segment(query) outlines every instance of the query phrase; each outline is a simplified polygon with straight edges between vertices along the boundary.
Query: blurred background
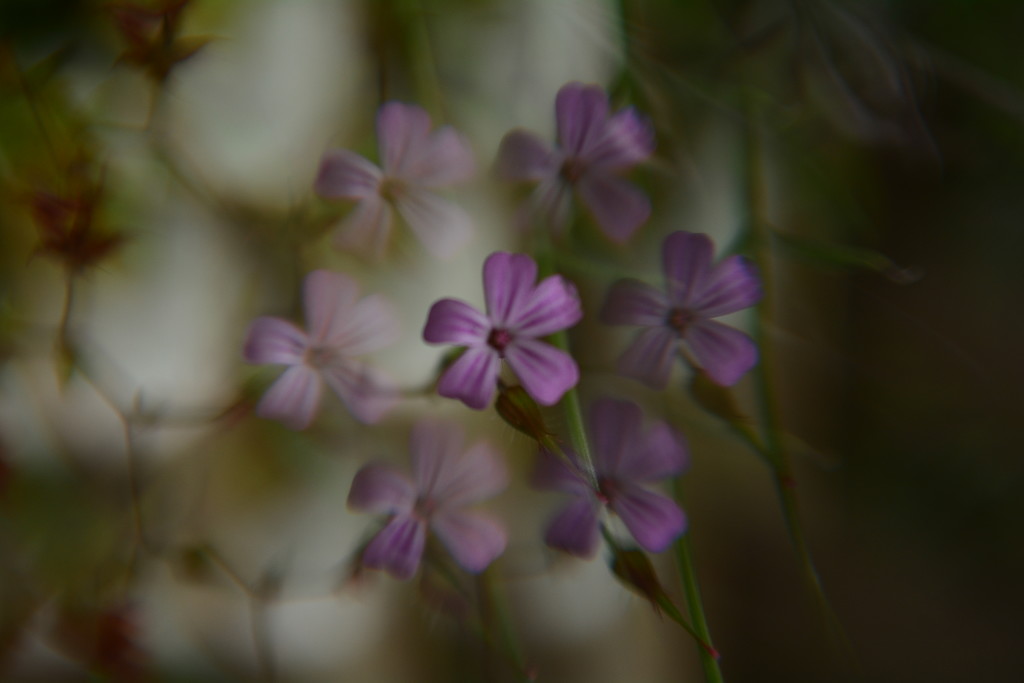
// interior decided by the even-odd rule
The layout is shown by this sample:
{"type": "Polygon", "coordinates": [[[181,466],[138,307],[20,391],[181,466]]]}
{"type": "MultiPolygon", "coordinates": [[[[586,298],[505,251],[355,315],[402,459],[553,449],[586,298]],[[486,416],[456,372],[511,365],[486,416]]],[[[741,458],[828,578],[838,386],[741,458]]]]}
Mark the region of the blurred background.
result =
{"type": "MultiPolygon", "coordinates": [[[[488,252],[525,247],[513,224],[517,195],[489,174],[502,135],[518,126],[554,140],[553,96],[568,80],[602,84],[616,106],[634,105],[656,126],[656,157],[633,175],[653,199],[654,215],[626,247],[613,246],[583,219],[575,229],[573,270],[588,315],[573,335],[584,403],[603,395],[628,396],[684,431],[692,460],[681,484],[710,629],[726,681],[1016,681],[1024,667],[1022,642],[1024,347],[1024,4],[1011,0],[798,1],[762,0],[421,0],[185,1],[3,0],[0,4],[0,679],[14,681],[155,680],[436,681],[521,680],[526,672],[546,681],[702,681],[698,649],[684,632],[614,578],[602,556],[589,562],[558,556],[541,546],[544,524],[560,500],[525,485],[535,448],[491,411],[475,412],[429,391],[443,351],[419,339],[430,303],[449,295],[481,305],[480,266],[488,252]],[[829,602],[822,607],[787,530],[773,472],[679,370],[665,395],[614,375],[614,362],[632,334],[595,320],[609,283],[628,275],[659,284],[660,241],[675,229],[709,233],[723,253],[739,251],[757,259],[769,293],[758,314],[734,317],[759,337],[765,371],[744,379],[732,393],[734,423],[774,405],[802,530],[829,602]],[[504,556],[461,597],[429,583],[354,571],[354,557],[377,522],[344,509],[349,483],[360,466],[375,458],[406,465],[408,425],[424,414],[447,416],[501,448],[513,473],[511,488],[489,506],[508,524],[512,540],[504,556]],[[278,370],[245,366],[240,353],[247,324],[261,314],[301,320],[301,278],[316,267],[345,271],[402,311],[402,338],[373,360],[406,388],[409,397],[381,426],[360,426],[329,396],[312,428],[297,433],[252,415],[252,406],[278,370]],[[471,139],[480,173],[453,195],[475,220],[473,243],[449,263],[433,260],[404,229],[382,259],[367,259],[331,248],[331,232],[351,208],[314,197],[312,185],[322,153],[340,146],[376,159],[375,109],[390,98],[417,103],[471,139]]],[[[666,592],[685,604],[671,553],[653,558],[666,592]]]]}

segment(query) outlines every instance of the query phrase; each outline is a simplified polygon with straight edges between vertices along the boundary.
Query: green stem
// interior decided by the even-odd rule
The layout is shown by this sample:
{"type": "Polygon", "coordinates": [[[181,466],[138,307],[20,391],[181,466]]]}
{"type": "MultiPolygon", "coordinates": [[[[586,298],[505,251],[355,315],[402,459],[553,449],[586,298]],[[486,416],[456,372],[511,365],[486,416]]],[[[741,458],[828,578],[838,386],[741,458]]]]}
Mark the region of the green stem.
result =
{"type": "MultiPolygon", "coordinates": [[[[713,647],[697,579],[689,533],[688,531],[675,542],[678,568],[686,597],[688,612],[696,633],[695,637],[707,646],[699,649],[706,682],[711,683],[722,683],[724,679],[719,665],[717,652],[713,647]]],[[[681,503],[682,496],[681,485],[677,477],[674,486],[675,498],[681,503]]]]}

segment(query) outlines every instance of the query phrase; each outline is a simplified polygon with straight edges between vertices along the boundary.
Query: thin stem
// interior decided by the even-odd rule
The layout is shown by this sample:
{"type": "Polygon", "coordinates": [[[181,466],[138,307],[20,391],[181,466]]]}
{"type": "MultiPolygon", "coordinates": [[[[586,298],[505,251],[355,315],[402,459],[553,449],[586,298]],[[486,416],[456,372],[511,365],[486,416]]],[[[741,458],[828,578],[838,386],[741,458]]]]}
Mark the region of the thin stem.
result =
{"type": "Polygon", "coordinates": [[[408,9],[408,19],[413,33],[412,38],[416,56],[413,61],[414,76],[420,99],[424,102],[432,115],[439,116],[443,114],[443,100],[435,55],[428,27],[426,6],[423,0],[409,0],[408,9]]]}
{"type": "MultiPolygon", "coordinates": [[[[722,683],[724,680],[712,642],[697,578],[689,532],[686,532],[675,543],[677,563],[687,602],[687,609],[698,638],[709,647],[700,649],[701,661],[707,683],[722,683]]],[[[678,477],[674,484],[674,492],[677,502],[682,502],[682,488],[678,477]]]]}

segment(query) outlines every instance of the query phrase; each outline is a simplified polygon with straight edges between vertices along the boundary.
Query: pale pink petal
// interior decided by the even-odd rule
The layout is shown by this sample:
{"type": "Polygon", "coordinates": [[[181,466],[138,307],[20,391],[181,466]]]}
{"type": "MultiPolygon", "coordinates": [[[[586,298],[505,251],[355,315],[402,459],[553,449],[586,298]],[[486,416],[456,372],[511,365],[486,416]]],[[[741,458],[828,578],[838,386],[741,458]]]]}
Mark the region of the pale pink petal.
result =
{"type": "Polygon", "coordinates": [[[377,194],[382,175],[378,167],[358,154],[347,150],[333,150],[325,154],[321,161],[314,187],[317,194],[322,197],[332,199],[360,199],[377,194]]]}
{"type": "Polygon", "coordinates": [[[503,526],[496,520],[478,513],[448,511],[434,515],[431,520],[432,529],[449,550],[459,565],[468,571],[476,573],[482,571],[505,550],[507,543],[507,534],[503,526]]]}
{"type": "Polygon", "coordinates": [[[618,361],[617,368],[620,373],[638,380],[655,389],[664,389],[668,383],[677,346],[678,335],[671,329],[665,326],[647,328],[640,332],[618,361]]]}
{"type": "Polygon", "coordinates": [[[578,366],[569,354],[549,344],[528,338],[516,338],[505,350],[506,360],[521,382],[526,391],[541,405],[553,405],[580,380],[578,366]]]}
{"type": "Polygon", "coordinates": [[[589,413],[589,423],[592,439],[594,463],[598,473],[602,476],[631,478],[625,465],[628,451],[638,447],[643,417],[640,407],[631,401],[604,398],[594,402],[589,413]]]}
{"type": "Polygon", "coordinates": [[[423,331],[423,339],[429,343],[446,343],[460,345],[473,345],[485,343],[491,328],[489,319],[469,304],[458,300],[446,298],[435,302],[428,313],[428,319],[423,331]]]}
{"type": "Polygon", "coordinates": [[[431,125],[430,117],[425,110],[418,106],[405,104],[400,102],[388,102],[381,107],[377,116],[377,133],[379,149],[385,175],[403,177],[404,164],[409,160],[418,159],[427,143],[431,125]]]}
{"type": "Polygon", "coordinates": [[[599,532],[597,515],[598,507],[594,498],[582,497],[571,502],[558,513],[549,524],[545,537],[546,544],[552,547],[580,557],[591,557],[598,548],[599,532]]]}
{"type": "Polygon", "coordinates": [[[469,407],[480,410],[486,408],[494,394],[500,369],[500,360],[497,353],[489,347],[470,347],[445,371],[438,384],[438,393],[442,396],[461,400],[469,407]]]}
{"type": "Polygon", "coordinates": [[[410,450],[413,469],[413,478],[420,495],[432,497],[439,482],[446,481],[449,476],[448,472],[462,454],[464,441],[464,432],[459,424],[439,419],[421,418],[413,425],[410,435],[410,450]]]}
{"type": "Polygon", "coordinates": [[[301,363],[308,344],[307,334],[292,323],[279,318],[264,316],[256,319],[249,326],[244,345],[243,356],[247,362],[257,364],[267,363],[293,365],[301,363]]]}
{"type": "Polygon", "coordinates": [[[714,382],[723,386],[731,386],[756,364],[758,356],[757,346],[747,334],[733,328],[711,320],[698,320],[689,327],[685,339],[696,360],[714,382]]]}
{"type": "Polygon", "coordinates": [[[758,302],[763,294],[760,280],[751,262],[742,256],[735,255],[725,259],[714,267],[698,293],[692,298],[691,309],[703,317],[712,318],[734,312],[751,306],[758,302]]]}
{"type": "Polygon", "coordinates": [[[361,422],[367,424],[374,424],[384,417],[400,401],[401,395],[400,390],[378,374],[365,364],[345,359],[338,359],[333,364],[319,368],[324,379],[354,417],[361,422]]]}
{"type": "Polygon", "coordinates": [[[587,150],[584,160],[588,167],[616,171],[624,170],[650,157],[654,147],[654,131],[648,120],[632,108],[627,108],[610,117],[599,140],[587,150]]]}
{"type": "Polygon", "coordinates": [[[366,567],[386,570],[396,578],[403,580],[411,578],[417,571],[422,557],[426,538],[426,527],[425,523],[409,515],[397,515],[373,538],[363,551],[362,562],[366,567]]]}
{"type": "Polygon", "coordinates": [[[334,239],[334,245],[340,249],[370,255],[379,256],[384,253],[391,233],[392,221],[392,211],[389,204],[377,195],[370,195],[359,202],[337,229],[334,239]]]}
{"type": "Polygon", "coordinates": [[[617,482],[616,491],[610,503],[611,508],[623,521],[639,545],[650,552],[660,552],[664,550],[686,530],[686,518],[683,512],[674,501],[663,495],[633,484],[617,482]]]}
{"type": "Polygon", "coordinates": [[[552,275],[540,282],[522,305],[512,311],[507,323],[518,335],[530,337],[541,337],[574,326],[583,316],[577,289],[573,284],[559,275],[552,275]]]}
{"type": "Polygon", "coordinates": [[[614,283],[610,289],[601,312],[601,319],[604,323],[614,325],[635,325],[651,327],[664,325],[669,312],[668,302],[664,293],[645,283],[630,279],[625,279],[614,283]]]}
{"type": "MultiPolygon", "coordinates": [[[[544,490],[555,490],[582,496],[588,495],[591,489],[587,482],[575,465],[571,467],[560,457],[546,450],[541,450],[537,458],[530,479],[531,484],[537,488],[544,490]]],[[[575,457],[570,455],[576,461],[575,457]]]]}
{"type": "Polygon", "coordinates": [[[382,514],[394,514],[411,512],[416,502],[417,494],[414,484],[405,473],[389,465],[374,463],[362,467],[355,476],[352,482],[347,500],[347,507],[352,511],[382,514]]]}
{"type": "Polygon", "coordinates": [[[550,146],[531,133],[521,130],[514,130],[504,136],[499,147],[495,170],[500,178],[513,181],[537,181],[557,173],[560,156],[552,151],[550,146]]]}
{"type": "Polygon", "coordinates": [[[710,273],[713,254],[713,246],[711,241],[706,235],[681,231],[677,231],[666,237],[663,243],[663,266],[670,303],[674,306],[685,308],[689,306],[694,297],[702,291],[710,273]]]}
{"type": "Polygon", "coordinates": [[[648,220],[651,212],[651,204],[647,196],[628,181],[613,175],[601,172],[585,173],[576,184],[576,188],[583,202],[592,214],[602,231],[613,241],[620,244],[626,242],[639,227],[648,220]]]}
{"type": "Polygon", "coordinates": [[[534,291],[537,274],[537,266],[532,258],[524,254],[515,254],[504,252],[494,252],[486,259],[483,269],[483,285],[488,314],[495,327],[502,328],[509,327],[519,311],[526,307],[534,291]]]}
{"type": "Polygon", "coordinates": [[[544,179],[539,183],[521,209],[516,223],[523,229],[534,227],[552,230],[556,234],[563,234],[569,223],[572,212],[572,196],[571,187],[558,174],[544,179]]]}
{"type": "Polygon", "coordinates": [[[303,299],[307,326],[310,332],[310,346],[330,345],[333,337],[337,336],[338,331],[345,328],[359,294],[359,285],[355,280],[346,274],[324,270],[315,270],[305,278],[303,299]]]}
{"type": "Polygon", "coordinates": [[[470,179],[475,171],[475,163],[470,145],[466,138],[448,125],[435,130],[416,154],[406,158],[402,166],[400,177],[421,187],[428,188],[438,188],[460,183],[470,179]]]}
{"type": "Polygon", "coordinates": [[[600,87],[584,85],[580,83],[569,83],[561,88],[556,97],[556,119],[559,142],[566,155],[572,157],[586,158],[591,147],[601,141],[608,116],[608,98],[600,87]]]}
{"type": "Polygon", "coordinates": [[[466,212],[456,204],[430,192],[413,188],[408,188],[395,199],[395,205],[412,232],[428,251],[436,257],[444,259],[451,257],[468,242],[472,234],[472,221],[466,212]]]}
{"type": "Polygon", "coordinates": [[[315,415],[322,391],[322,383],[316,371],[303,365],[296,365],[286,370],[266,392],[256,408],[256,414],[265,418],[279,420],[291,429],[300,430],[309,426],[315,415]]]}
{"type": "Polygon", "coordinates": [[[355,303],[347,312],[347,318],[335,320],[330,332],[323,343],[334,348],[344,355],[355,356],[376,351],[389,345],[398,339],[400,331],[399,316],[393,304],[381,294],[371,294],[355,303]]]}
{"type": "Polygon", "coordinates": [[[456,509],[492,497],[506,488],[508,484],[508,472],[503,460],[494,448],[486,442],[479,442],[464,453],[458,452],[450,454],[443,468],[439,472],[430,491],[423,491],[424,495],[429,495],[440,509],[456,509]]]}
{"type": "Polygon", "coordinates": [[[628,479],[635,482],[650,482],[679,474],[686,468],[688,457],[686,443],[682,435],[664,422],[656,422],[645,435],[639,436],[630,448],[626,450],[620,464],[619,471],[623,479],[628,479]]]}

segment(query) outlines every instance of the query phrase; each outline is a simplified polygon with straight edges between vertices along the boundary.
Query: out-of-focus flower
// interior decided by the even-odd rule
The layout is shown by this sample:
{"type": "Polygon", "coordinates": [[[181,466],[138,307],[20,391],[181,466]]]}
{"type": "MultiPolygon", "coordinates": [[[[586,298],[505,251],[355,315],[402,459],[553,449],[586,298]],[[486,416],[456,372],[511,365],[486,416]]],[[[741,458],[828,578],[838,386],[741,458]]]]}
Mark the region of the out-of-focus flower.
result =
{"type": "Polygon", "coordinates": [[[680,343],[685,343],[695,360],[713,381],[724,386],[735,384],[757,361],[757,347],[749,335],[711,319],[752,306],[763,296],[760,280],[749,261],[740,256],[731,256],[713,266],[713,244],[706,235],[680,231],[668,235],[663,244],[663,269],[666,281],[665,292],[644,283],[629,279],[615,283],[609,293],[600,317],[606,323],[616,325],[634,325],[645,327],[619,360],[618,367],[621,372],[658,389],[667,386],[673,360],[680,343]]]}
{"type": "Polygon", "coordinates": [[[428,527],[444,544],[461,567],[471,572],[480,572],[503,552],[507,543],[507,532],[497,521],[482,513],[465,509],[470,505],[494,496],[507,486],[507,471],[500,457],[488,443],[480,442],[465,451],[463,431],[457,423],[424,419],[414,425],[410,442],[413,472],[411,477],[401,470],[385,464],[373,463],[363,467],[354,478],[347,502],[349,508],[357,511],[391,515],[387,524],[368,544],[361,555],[364,566],[384,569],[399,579],[408,579],[416,573],[424,551],[428,527]]]}
{"type": "Polygon", "coordinates": [[[574,325],[583,316],[575,286],[558,275],[551,275],[535,285],[538,265],[527,255],[496,252],[487,257],[483,270],[483,283],[487,311],[486,315],[463,301],[447,298],[433,303],[422,336],[428,343],[446,343],[467,347],[463,354],[448,367],[438,383],[438,393],[449,398],[457,398],[476,410],[485,408],[493,396],[500,371],[500,360],[505,359],[531,397],[543,405],[552,405],[577,383],[579,376],[578,366],[569,354],[538,339],[574,325]]]}
{"type": "Polygon", "coordinates": [[[576,498],[555,516],[548,529],[545,540],[551,546],[579,556],[591,556],[596,549],[599,536],[599,514],[603,505],[619,516],[640,546],[650,552],[661,552],[686,529],[685,513],[669,498],[649,489],[644,485],[680,473],[687,463],[687,449],[682,436],[663,422],[657,422],[646,431],[642,429],[643,416],[640,407],[629,401],[601,399],[591,407],[589,424],[594,467],[597,477],[597,490],[593,488],[579,470],[546,451],[542,452],[532,479],[536,487],[570,493],[576,498]]]}
{"type": "Polygon", "coordinates": [[[321,397],[323,380],[329,385],[356,418],[365,423],[377,422],[398,400],[397,389],[386,385],[368,366],[352,357],[372,352],[392,343],[398,336],[398,318],[389,302],[380,295],[369,295],[359,300],[359,284],[344,274],[318,270],[308,274],[304,284],[304,304],[308,333],[290,322],[276,317],[261,316],[250,325],[244,347],[244,358],[251,363],[270,363],[290,366],[267,391],[255,410],[260,416],[280,420],[292,429],[303,429],[313,421],[321,397]]]}
{"type": "Polygon", "coordinates": [[[455,204],[431,191],[469,180],[476,168],[468,141],[450,126],[444,126],[432,132],[430,116],[421,107],[391,101],[380,108],[376,121],[381,167],[348,150],[334,150],[326,153],[321,162],[315,185],[316,192],[324,198],[358,200],[358,205],[338,230],[336,241],[338,247],[381,254],[387,246],[393,220],[392,209],[396,209],[427,250],[442,259],[453,255],[471,236],[471,223],[467,214],[455,204]]]}
{"type": "Polygon", "coordinates": [[[649,218],[651,207],[648,198],[632,184],[621,177],[622,173],[650,156],[653,151],[653,129],[632,107],[609,116],[609,100],[602,88],[570,82],[561,88],[555,100],[558,145],[553,149],[533,134],[522,130],[513,130],[503,138],[498,152],[497,173],[507,180],[537,182],[526,209],[528,214],[539,217],[557,231],[564,230],[570,215],[571,194],[574,189],[603,232],[616,243],[623,243],[649,218]]]}
{"type": "Polygon", "coordinates": [[[126,46],[120,58],[145,70],[152,79],[159,83],[163,82],[177,64],[193,56],[211,40],[207,37],[178,37],[180,17],[191,0],[161,0],[155,3],[143,4],[132,2],[112,2],[107,8],[126,46]]]}

